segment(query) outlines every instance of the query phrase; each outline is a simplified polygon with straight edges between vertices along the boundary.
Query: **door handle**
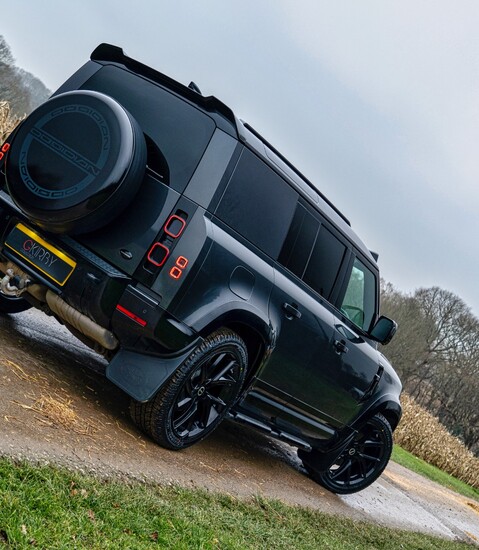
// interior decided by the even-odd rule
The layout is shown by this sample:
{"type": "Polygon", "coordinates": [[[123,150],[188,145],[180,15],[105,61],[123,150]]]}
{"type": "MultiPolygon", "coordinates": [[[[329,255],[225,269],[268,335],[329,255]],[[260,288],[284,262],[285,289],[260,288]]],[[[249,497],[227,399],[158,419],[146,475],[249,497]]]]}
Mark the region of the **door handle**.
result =
{"type": "Polygon", "coordinates": [[[298,319],[301,318],[301,313],[297,307],[297,305],[295,304],[284,303],[282,307],[282,308],[286,314],[286,318],[289,320],[296,318],[298,319]]]}
{"type": "Polygon", "coordinates": [[[350,349],[346,346],[346,342],[343,340],[335,340],[333,344],[337,354],[339,355],[343,353],[347,353],[349,350],[350,349]]]}

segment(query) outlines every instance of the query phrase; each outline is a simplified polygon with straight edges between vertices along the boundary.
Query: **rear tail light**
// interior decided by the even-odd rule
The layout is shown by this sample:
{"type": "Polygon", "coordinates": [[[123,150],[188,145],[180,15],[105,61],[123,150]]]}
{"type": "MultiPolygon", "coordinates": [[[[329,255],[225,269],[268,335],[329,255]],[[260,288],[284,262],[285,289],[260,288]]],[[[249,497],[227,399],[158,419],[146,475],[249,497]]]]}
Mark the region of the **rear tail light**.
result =
{"type": "Polygon", "coordinates": [[[183,256],[179,256],[177,260],[176,261],[176,266],[182,269],[186,268],[186,267],[188,263],[188,259],[183,256]]]}
{"type": "Polygon", "coordinates": [[[176,214],[171,216],[170,217],[164,226],[164,230],[167,235],[175,239],[179,237],[183,231],[186,226],[186,221],[177,215],[176,214]]]}
{"type": "Polygon", "coordinates": [[[181,276],[183,272],[182,271],[179,267],[175,266],[173,266],[170,271],[169,274],[173,279],[179,279],[181,276]]]}
{"type": "Polygon", "coordinates": [[[150,263],[157,267],[161,267],[166,261],[171,251],[166,246],[159,242],[155,242],[148,252],[147,258],[150,263]]]}
{"type": "Polygon", "coordinates": [[[0,150],[0,161],[2,161],[5,155],[9,149],[10,148],[10,144],[8,143],[4,143],[0,150]]]}
{"type": "Polygon", "coordinates": [[[131,311],[119,304],[116,307],[117,310],[125,315],[140,325],[140,326],[145,327],[148,323],[143,319],[138,316],[131,311]]]}
{"type": "Polygon", "coordinates": [[[188,259],[183,256],[179,256],[176,261],[174,266],[170,269],[169,275],[174,279],[179,279],[183,273],[183,271],[186,267],[188,263],[188,259]]]}
{"type": "MultiPolygon", "coordinates": [[[[155,273],[163,266],[170,255],[177,241],[184,231],[187,224],[187,219],[188,215],[183,211],[177,210],[174,214],[170,215],[163,227],[157,239],[150,248],[147,254],[144,265],[144,269],[151,273],[155,273]]],[[[181,258],[184,259],[176,266],[182,271],[188,262],[187,258],[180,257],[177,261],[181,258]]],[[[173,278],[180,278],[181,274],[173,278]]]]}

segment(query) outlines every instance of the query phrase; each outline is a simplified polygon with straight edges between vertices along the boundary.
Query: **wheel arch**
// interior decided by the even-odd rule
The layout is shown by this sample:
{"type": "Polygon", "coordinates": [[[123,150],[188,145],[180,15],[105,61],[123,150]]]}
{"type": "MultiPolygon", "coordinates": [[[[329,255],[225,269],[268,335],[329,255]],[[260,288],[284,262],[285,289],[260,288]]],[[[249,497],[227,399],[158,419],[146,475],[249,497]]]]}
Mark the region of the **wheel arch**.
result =
{"type": "Polygon", "coordinates": [[[272,333],[272,328],[267,320],[260,317],[251,312],[244,310],[232,310],[218,317],[201,329],[200,334],[204,339],[206,337],[221,327],[228,328],[238,334],[246,344],[248,355],[248,363],[245,383],[246,387],[258,370],[272,345],[273,338],[272,333]]]}
{"type": "Polygon", "coordinates": [[[402,409],[400,404],[396,397],[392,395],[385,395],[371,407],[366,410],[353,424],[353,428],[361,424],[376,414],[379,413],[383,415],[389,423],[393,431],[395,430],[399,423],[402,415],[402,409]]]}

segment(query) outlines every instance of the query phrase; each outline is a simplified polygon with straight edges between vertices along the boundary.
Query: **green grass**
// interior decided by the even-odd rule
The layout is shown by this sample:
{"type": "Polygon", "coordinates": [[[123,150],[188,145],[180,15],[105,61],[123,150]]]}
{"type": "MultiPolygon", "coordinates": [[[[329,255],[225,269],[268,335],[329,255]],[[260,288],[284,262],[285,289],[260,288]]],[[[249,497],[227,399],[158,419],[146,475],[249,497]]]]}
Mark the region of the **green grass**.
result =
{"type": "Polygon", "coordinates": [[[479,501],[479,491],[467,484],[448,474],[434,466],[429,464],[423,460],[416,457],[396,444],[393,449],[392,460],[405,467],[462,495],[479,501]]]}
{"type": "Polygon", "coordinates": [[[33,548],[64,549],[77,548],[100,549],[138,549],[154,547],[180,549],[324,549],[449,549],[466,547],[462,544],[451,542],[424,535],[389,529],[323,514],[316,511],[287,506],[279,502],[258,498],[245,502],[230,497],[173,487],[163,487],[100,481],[93,478],[50,467],[36,467],[25,464],[15,464],[6,459],[0,459],[0,548],[33,548]]]}

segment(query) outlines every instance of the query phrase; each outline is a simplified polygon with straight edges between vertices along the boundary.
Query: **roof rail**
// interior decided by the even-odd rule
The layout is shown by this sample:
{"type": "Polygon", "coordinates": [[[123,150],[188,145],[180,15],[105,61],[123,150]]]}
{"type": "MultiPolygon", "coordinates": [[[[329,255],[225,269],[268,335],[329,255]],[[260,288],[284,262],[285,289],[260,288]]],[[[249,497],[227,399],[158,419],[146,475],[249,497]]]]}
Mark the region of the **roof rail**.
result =
{"type": "Polygon", "coordinates": [[[249,124],[243,121],[241,121],[245,128],[249,131],[282,160],[286,165],[323,199],[350,227],[351,224],[348,218],[310,181],[287,159],[273,146],[257,131],[249,124]]]}

